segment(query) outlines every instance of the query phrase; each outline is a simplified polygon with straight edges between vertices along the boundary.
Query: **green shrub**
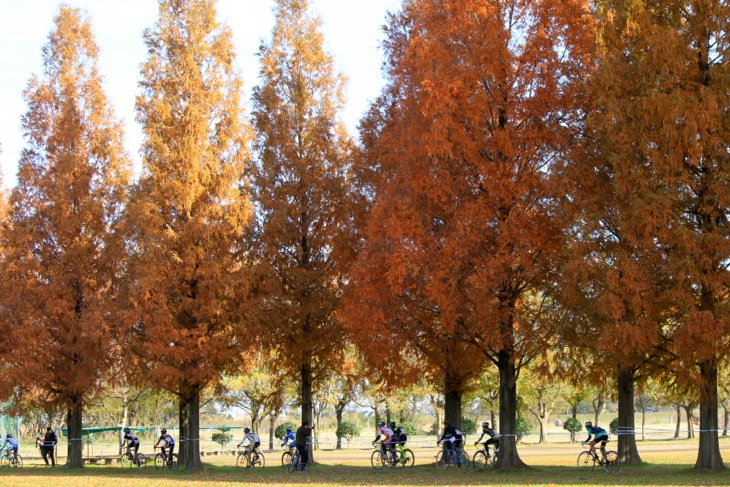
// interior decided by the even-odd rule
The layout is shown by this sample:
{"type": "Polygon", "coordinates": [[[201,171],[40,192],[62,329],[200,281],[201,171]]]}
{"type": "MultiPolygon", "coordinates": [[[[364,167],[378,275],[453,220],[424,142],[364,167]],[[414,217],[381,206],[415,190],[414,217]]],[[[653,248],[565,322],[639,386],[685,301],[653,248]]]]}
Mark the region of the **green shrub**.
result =
{"type": "Polygon", "coordinates": [[[619,420],[620,419],[616,418],[611,421],[609,425],[609,429],[610,433],[616,435],[619,429],[619,420]]]}
{"type": "Polygon", "coordinates": [[[361,428],[358,424],[348,421],[343,421],[340,425],[336,431],[337,438],[345,438],[349,443],[353,437],[359,436],[361,432],[361,428]]]}
{"type": "Polygon", "coordinates": [[[283,440],[286,434],[286,431],[287,427],[291,427],[295,432],[297,428],[297,425],[291,422],[286,422],[277,426],[275,430],[274,435],[277,439],[282,440],[283,440]]]}
{"type": "Polygon", "coordinates": [[[477,425],[475,421],[467,418],[462,418],[460,431],[461,429],[462,433],[468,434],[472,434],[476,433],[477,429],[477,425]]]}
{"type": "Polygon", "coordinates": [[[521,442],[523,436],[529,435],[532,431],[532,427],[526,419],[522,417],[517,417],[515,425],[516,441],[517,443],[521,442]]]}
{"type": "Polygon", "coordinates": [[[567,419],[563,425],[563,428],[569,432],[571,436],[571,442],[574,442],[576,438],[576,434],[581,431],[583,427],[580,421],[576,418],[571,417],[567,419]]]}
{"type": "MultiPolygon", "coordinates": [[[[225,432],[220,432],[216,433],[213,433],[211,437],[212,441],[218,443],[223,449],[233,439],[233,435],[229,433],[225,432]]],[[[221,428],[224,429],[228,428],[221,428]]]]}
{"type": "Polygon", "coordinates": [[[419,434],[419,430],[418,428],[414,423],[405,421],[407,422],[403,422],[398,425],[409,437],[415,435],[419,434]]]}

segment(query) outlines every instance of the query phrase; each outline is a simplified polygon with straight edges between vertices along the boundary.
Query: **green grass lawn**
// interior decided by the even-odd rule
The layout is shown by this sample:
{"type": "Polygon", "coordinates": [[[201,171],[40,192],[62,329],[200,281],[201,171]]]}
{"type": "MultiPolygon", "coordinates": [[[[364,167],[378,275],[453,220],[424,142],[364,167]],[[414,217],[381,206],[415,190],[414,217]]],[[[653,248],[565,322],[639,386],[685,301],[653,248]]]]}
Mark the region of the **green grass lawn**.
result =
{"type": "Polygon", "coordinates": [[[0,473],[0,485],[18,487],[60,486],[83,487],[108,487],[112,485],[137,486],[202,486],[206,487],[264,485],[291,486],[305,484],[315,486],[420,486],[443,485],[554,486],[630,485],[635,486],[701,486],[730,485],[730,472],[697,472],[691,467],[696,453],[672,451],[669,444],[664,451],[641,454],[647,464],[636,467],[624,467],[619,473],[609,474],[597,470],[588,474],[580,473],[574,465],[579,448],[575,449],[575,455],[564,454],[564,446],[549,447],[538,454],[530,453],[530,447],[524,448],[523,459],[532,466],[527,471],[513,472],[437,471],[431,462],[435,450],[416,451],[417,465],[412,469],[375,471],[369,464],[370,451],[364,450],[353,450],[338,452],[317,452],[322,462],[307,472],[290,474],[276,465],[281,452],[267,452],[267,467],[262,470],[243,470],[232,466],[232,457],[217,459],[215,463],[206,463],[203,471],[194,473],[158,471],[149,467],[141,471],[113,466],[89,466],[81,470],[70,470],[63,467],[45,468],[36,462],[27,462],[22,469],[15,471],[4,469],[0,473]],[[552,454],[550,448],[560,450],[561,454],[552,454]]]}

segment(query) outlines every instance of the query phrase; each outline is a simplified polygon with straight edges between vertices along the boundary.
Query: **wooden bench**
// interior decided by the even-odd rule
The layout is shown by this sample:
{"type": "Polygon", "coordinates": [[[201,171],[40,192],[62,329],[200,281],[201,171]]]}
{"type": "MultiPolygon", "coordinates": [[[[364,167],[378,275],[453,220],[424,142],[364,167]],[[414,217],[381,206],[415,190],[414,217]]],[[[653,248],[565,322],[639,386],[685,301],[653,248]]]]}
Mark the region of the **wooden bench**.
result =
{"type": "Polygon", "coordinates": [[[110,465],[118,458],[114,457],[87,457],[83,459],[84,464],[101,465],[110,465]]]}

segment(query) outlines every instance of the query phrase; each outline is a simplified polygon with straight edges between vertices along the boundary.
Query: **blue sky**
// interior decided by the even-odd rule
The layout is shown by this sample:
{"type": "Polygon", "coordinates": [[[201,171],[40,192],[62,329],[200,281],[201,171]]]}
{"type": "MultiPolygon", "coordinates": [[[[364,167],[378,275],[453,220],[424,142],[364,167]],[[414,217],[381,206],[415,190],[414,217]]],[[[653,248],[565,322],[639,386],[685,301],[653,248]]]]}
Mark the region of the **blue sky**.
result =
{"type": "MultiPolygon", "coordinates": [[[[18,158],[25,142],[20,129],[20,117],[27,110],[21,95],[31,74],[41,74],[41,50],[52,27],[52,20],[59,4],[59,0],[0,0],[0,113],[0,168],[6,189],[15,185],[18,158]]],[[[386,12],[399,8],[400,0],[310,0],[312,10],[323,20],[323,32],[328,51],[333,55],[340,71],[348,77],[347,106],[342,116],[353,134],[358,121],[367,107],[368,102],[378,95],[383,83],[381,75],[382,53],[379,49],[386,12]]],[[[97,42],[100,47],[100,69],[105,79],[104,88],[118,116],[125,124],[125,146],[135,162],[139,161],[137,151],[142,137],[134,120],[134,99],[138,91],[139,65],[146,57],[141,32],[155,23],[157,15],[157,0],[66,0],[69,5],[86,9],[91,15],[97,42]]],[[[262,39],[269,39],[274,20],[272,10],[274,0],[217,0],[219,18],[233,29],[240,71],[243,75],[246,99],[256,81],[258,66],[255,54],[262,39]]]]}

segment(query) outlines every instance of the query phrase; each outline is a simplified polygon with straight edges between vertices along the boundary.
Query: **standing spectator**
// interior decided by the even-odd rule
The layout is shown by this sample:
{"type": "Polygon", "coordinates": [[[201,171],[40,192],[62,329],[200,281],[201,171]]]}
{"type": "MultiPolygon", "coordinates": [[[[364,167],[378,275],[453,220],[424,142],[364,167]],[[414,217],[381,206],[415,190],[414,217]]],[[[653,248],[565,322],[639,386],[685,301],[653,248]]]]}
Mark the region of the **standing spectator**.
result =
{"type": "Polygon", "coordinates": [[[311,431],[314,427],[309,425],[308,421],[303,421],[302,426],[299,427],[296,432],[295,439],[296,446],[299,453],[300,462],[299,465],[299,470],[304,471],[309,461],[308,446],[311,435],[311,431]]]}
{"type": "Polygon", "coordinates": [[[41,449],[41,453],[45,462],[48,467],[49,465],[49,457],[50,459],[50,466],[55,467],[55,457],[54,453],[57,442],[57,437],[55,433],[49,425],[46,431],[45,437],[41,449]]]}

